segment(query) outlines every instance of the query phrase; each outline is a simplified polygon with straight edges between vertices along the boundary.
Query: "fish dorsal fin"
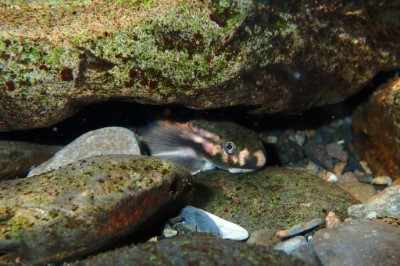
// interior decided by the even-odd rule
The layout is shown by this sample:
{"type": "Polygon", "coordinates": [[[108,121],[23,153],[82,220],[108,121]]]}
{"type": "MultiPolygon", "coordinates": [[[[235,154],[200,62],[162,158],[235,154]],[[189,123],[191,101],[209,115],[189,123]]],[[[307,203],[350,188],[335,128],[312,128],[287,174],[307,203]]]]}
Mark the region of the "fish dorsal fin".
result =
{"type": "Polygon", "coordinates": [[[139,133],[143,142],[145,147],[151,156],[158,157],[181,165],[189,170],[194,174],[199,172],[206,166],[207,162],[198,150],[196,150],[197,144],[192,141],[189,137],[192,133],[188,127],[178,127],[183,124],[163,121],[158,122],[155,122],[146,127],[139,129],[139,133]]]}

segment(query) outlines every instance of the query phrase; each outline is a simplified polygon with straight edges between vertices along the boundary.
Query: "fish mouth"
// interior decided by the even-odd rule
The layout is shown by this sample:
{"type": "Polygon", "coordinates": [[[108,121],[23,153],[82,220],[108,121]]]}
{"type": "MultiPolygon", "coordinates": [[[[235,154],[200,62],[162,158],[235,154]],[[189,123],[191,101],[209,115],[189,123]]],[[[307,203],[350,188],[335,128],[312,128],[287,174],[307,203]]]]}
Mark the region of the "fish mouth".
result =
{"type": "Polygon", "coordinates": [[[247,169],[233,168],[229,168],[231,169],[226,169],[231,173],[247,173],[255,171],[257,169],[247,169]]]}

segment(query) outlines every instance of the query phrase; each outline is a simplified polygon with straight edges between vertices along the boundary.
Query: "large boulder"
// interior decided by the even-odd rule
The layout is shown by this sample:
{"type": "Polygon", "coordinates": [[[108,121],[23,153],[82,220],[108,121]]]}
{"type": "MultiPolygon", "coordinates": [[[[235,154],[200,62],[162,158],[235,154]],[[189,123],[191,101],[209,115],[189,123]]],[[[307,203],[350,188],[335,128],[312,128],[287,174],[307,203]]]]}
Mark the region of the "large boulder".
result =
{"type": "Polygon", "coordinates": [[[270,167],[259,171],[245,174],[234,174],[224,171],[208,171],[195,175],[195,192],[192,198],[191,205],[201,208],[220,217],[240,225],[251,233],[257,230],[268,228],[281,229],[293,226],[303,221],[307,221],[317,218],[324,219],[329,212],[333,211],[342,219],[347,217],[347,208],[358,202],[347,193],[334,184],[328,182],[306,171],[291,169],[270,167]]]}
{"type": "Polygon", "coordinates": [[[355,149],[360,157],[367,161],[375,175],[388,175],[394,179],[400,179],[400,100],[400,78],[396,78],[383,85],[369,97],[369,101],[359,106],[353,114],[354,142],[355,149]]]}
{"type": "Polygon", "coordinates": [[[400,44],[400,1],[292,1],[251,1],[247,0],[227,1],[88,1],[76,3],[61,1],[42,1],[14,2],[2,5],[0,20],[0,131],[48,126],[66,118],[83,106],[91,103],[115,99],[157,104],[180,104],[196,108],[212,108],[240,105],[256,106],[259,112],[270,113],[284,110],[288,111],[301,110],[314,106],[338,102],[358,91],[379,71],[395,69],[400,66],[399,52],[400,44]]]}
{"type": "Polygon", "coordinates": [[[134,239],[145,232],[140,226],[152,227],[149,224],[156,224],[160,217],[178,208],[179,202],[192,189],[192,176],[186,169],[155,158],[131,155],[109,155],[88,158],[31,178],[4,181],[0,183],[0,264],[42,265],[53,262],[59,262],[91,253],[129,235],[134,239]],[[159,218],[149,222],[149,218],[155,216],[159,218]]]}

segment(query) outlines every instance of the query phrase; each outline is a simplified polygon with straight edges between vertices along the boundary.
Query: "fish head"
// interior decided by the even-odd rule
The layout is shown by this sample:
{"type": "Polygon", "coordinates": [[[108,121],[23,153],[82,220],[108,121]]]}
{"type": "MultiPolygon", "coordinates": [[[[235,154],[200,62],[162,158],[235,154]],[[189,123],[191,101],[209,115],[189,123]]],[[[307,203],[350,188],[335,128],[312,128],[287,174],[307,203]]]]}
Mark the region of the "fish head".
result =
{"type": "Polygon", "coordinates": [[[232,173],[243,173],[257,170],[263,167],[266,162],[266,153],[263,145],[257,134],[252,130],[243,127],[233,122],[224,121],[222,122],[215,122],[200,126],[197,128],[201,128],[198,132],[200,137],[197,142],[202,145],[204,158],[211,164],[218,168],[226,170],[232,173]]]}

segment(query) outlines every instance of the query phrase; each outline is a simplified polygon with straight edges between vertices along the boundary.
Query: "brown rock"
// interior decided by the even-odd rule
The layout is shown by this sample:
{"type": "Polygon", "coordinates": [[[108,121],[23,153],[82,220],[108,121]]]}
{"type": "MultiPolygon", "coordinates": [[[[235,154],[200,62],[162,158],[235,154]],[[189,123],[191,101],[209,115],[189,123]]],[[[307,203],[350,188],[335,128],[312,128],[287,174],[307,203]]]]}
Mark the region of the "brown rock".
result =
{"type": "Polygon", "coordinates": [[[375,195],[378,194],[376,190],[372,185],[358,182],[343,182],[345,183],[340,183],[338,184],[342,189],[347,191],[348,192],[355,198],[361,202],[364,203],[366,202],[375,195]]]}
{"type": "Polygon", "coordinates": [[[146,227],[150,227],[159,221],[161,213],[171,212],[185,195],[192,190],[192,177],[188,171],[183,168],[153,157],[126,155],[108,155],[88,158],[31,178],[2,181],[0,185],[0,265],[18,264],[27,265],[43,265],[52,262],[60,262],[64,260],[91,253],[106,246],[124,236],[130,233],[132,238],[137,238],[147,231],[140,228],[147,220],[146,227]],[[154,215],[158,215],[152,221],[148,219],[154,215]]]}
{"type": "Polygon", "coordinates": [[[375,175],[386,175],[390,176],[394,179],[400,178],[400,86],[400,78],[397,78],[381,86],[377,91],[372,94],[368,102],[358,107],[353,115],[354,139],[354,144],[356,151],[361,158],[367,161],[372,170],[375,175]]]}
{"type": "Polygon", "coordinates": [[[338,177],[338,183],[343,183],[354,182],[358,182],[358,180],[356,176],[353,172],[347,172],[339,176],[338,177]]]}
{"type": "Polygon", "coordinates": [[[117,99],[156,104],[179,104],[196,108],[214,108],[240,105],[253,106],[263,113],[303,110],[313,106],[339,102],[358,91],[380,71],[399,68],[400,30],[398,19],[400,15],[400,1],[182,1],[161,0],[157,1],[116,1],[87,1],[72,5],[67,1],[58,1],[56,5],[48,5],[46,1],[10,2],[3,4],[0,19],[1,72],[0,77],[0,131],[48,126],[66,118],[76,112],[78,108],[96,102],[117,99]]]}
{"type": "Polygon", "coordinates": [[[52,156],[62,147],[44,145],[40,145],[31,143],[14,141],[0,141],[0,179],[6,179],[16,177],[24,177],[25,175],[32,166],[39,164],[45,161],[52,156]]]}

